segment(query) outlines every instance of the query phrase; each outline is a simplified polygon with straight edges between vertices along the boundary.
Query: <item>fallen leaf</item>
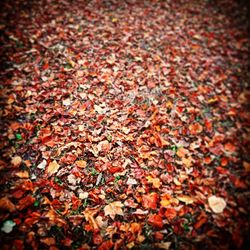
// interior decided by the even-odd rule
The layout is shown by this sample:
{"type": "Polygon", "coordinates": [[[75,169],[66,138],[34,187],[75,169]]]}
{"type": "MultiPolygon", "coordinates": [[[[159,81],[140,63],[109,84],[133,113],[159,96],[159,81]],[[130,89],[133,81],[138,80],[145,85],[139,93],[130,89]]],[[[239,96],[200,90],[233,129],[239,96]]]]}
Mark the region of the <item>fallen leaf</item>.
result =
{"type": "Polygon", "coordinates": [[[0,199],[0,210],[6,210],[10,212],[12,212],[16,210],[16,208],[14,204],[6,197],[4,197],[0,199]]]}
{"type": "Polygon", "coordinates": [[[113,220],[115,217],[115,215],[119,215],[123,216],[124,214],[122,208],[124,206],[120,201],[117,201],[113,202],[105,206],[104,209],[105,216],[109,215],[113,220]]]}
{"type": "Polygon", "coordinates": [[[157,204],[159,197],[157,193],[153,192],[149,194],[147,194],[142,196],[142,206],[146,208],[156,209],[157,208],[157,204]]]}
{"type": "Polygon", "coordinates": [[[161,249],[168,250],[169,250],[170,247],[172,243],[170,242],[162,242],[160,243],[155,243],[154,246],[161,249]]]}
{"type": "Polygon", "coordinates": [[[171,220],[175,218],[177,214],[176,210],[173,208],[167,208],[164,214],[167,219],[171,220]]]}
{"type": "Polygon", "coordinates": [[[158,189],[161,185],[161,182],[159,178],[154,178],[150,176],[148,176],[145,178],[149,181],[148,182],[153,184],[153,187],[158,189]]]}
{"type": "Polygon", "coordinates": [[[10,233],[13,229],[16,224],[16,223],[11,220],[8,220],[4,222],[2,228],[1,226],[1,231],[5,232],[6,233],[10,233]]]}
{"type": "Polygon", "coordinates": [[[60,167],[60,166],[56,161],[55,159],[52,163],[51,161],[49,165],[48,164],[47,172],[50,176],[55,173],[57,172],[60,167]]]}
{"type": "Polygon", "coordinates": [[[29,174],[28,171],[21,171],[15,174],[15,175],[19,177],[20,178],[29,178],[29,174]]]}
{"type": "Polygon", "coordinates": [[[63,100],[63,105],[66,106],[70,106],[71,105],[71,101],[68,97],[68,99],[63,100]]]}
{"type": "Polygon", "coordinates": [[[22,160],[23,159],[19,156],[14,156],[11,160],[11,164],[16,167],[17,167],[21,164],[22,160]]]}
{"type": "Polygon", "coordinates": [[[134,185],[138,184],[136,180],[132,178],[128,178],[127,182],[125,183],[128,185],[134,185]]]}
{"type": "Polygon", "coordinates": [[[148,220],[148,222],[149,224],[154,226],[158,228],[162,228],[163,227],[163,223],[162,218],[160,215],[154,214],[153,215],[149,215],[148,220]]]}
{"type": "Polygon", "coordinates": [[[232,153],[236,151],[236,148],[234,144],[230,143],[226,143],[224,147],[226,151],[231,152],[232,153]]]}
{"type": "Polygon", "coordinates": [[[243,162],[243,166],[247,172],[250,172],[250,163],[245,161],[243,162]]]}
{"type": "Polygon", "coordinates": [[[201,133],[203,131],[203,127],[198,123],[194,123],[189,125],[189,129],[191,134],[194,135],[201,133]]]}
{"type": "Polygon", "coordinates": [[[83,160],[79,160],[74,163],[80,168],[85,168],[87,164],[87,162],[83,160]]]}
{"type": "Polygon", "coordinates": [[[44,170],[47,164],[46,160],[44,159],[41,163],[37,165],[37,168],[40,169],[44,170]]]}
{"type": "Polygon", "coordinates": [[[55,239],[51,237],[47,237],[49,238],[44,238],[40,239],[41,242],[49,246],[55,245],[56,243],[55,239]]]}
{"type": "Polygon", "coordinates": [[[180,201],[185,203],[186,204],[192,204],[195,200],[195,199],[189,196],[184,195],[182,196],[177,196],[176,198],[180,201]]]}
{"type": "Polygon", "coordinates": [[[215,196],[211,196],[208,198],[208,202],[210,207],[214,213],[222,213],[226,206],[226,203],[224,199],[220,197],[215,196]]]}

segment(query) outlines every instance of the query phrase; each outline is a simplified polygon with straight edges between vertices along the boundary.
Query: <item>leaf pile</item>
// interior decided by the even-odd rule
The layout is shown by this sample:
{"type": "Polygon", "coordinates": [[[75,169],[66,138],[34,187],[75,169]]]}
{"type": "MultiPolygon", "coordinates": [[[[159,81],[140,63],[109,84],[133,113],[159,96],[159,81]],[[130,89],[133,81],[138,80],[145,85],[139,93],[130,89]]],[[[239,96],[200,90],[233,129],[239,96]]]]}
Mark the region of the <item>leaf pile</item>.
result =
{"type": "Polygon", "coordinates": [[[248,199],[250,161],[249,154],[249,117],[248,102],[250,97],[248,64],[250,40],[247,32],[246,9],[231,0],[209,1],[197,0],[160,1],[154,0],[56,1],[52,0],[28,1],[1,2],[3,10],[0,17],[1,43],[1,98],[0,183],[1,187],[0,206],[0,239],[3,249],[176,249],[199,249],[206,245],[208,249],[241,249],[246,245],[249,229],[249,208],[248,199]]]}

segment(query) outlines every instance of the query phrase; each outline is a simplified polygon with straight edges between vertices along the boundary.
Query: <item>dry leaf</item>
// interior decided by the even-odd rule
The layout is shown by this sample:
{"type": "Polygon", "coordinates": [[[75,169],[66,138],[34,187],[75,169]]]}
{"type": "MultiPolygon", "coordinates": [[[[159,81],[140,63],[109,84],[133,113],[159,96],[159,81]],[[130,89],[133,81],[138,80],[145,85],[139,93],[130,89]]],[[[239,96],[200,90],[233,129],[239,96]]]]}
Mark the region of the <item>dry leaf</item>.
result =
{"type": "Polygon", "coordinates": [[[6,210],[12,212],[16,210],[16,208],[14,204],[6,197],[4,197],[0,199],[0,210],[6,210]]]}
{"type": "Polygon", "coordinates": [[[15,166],[16,167],[20,165],[22,161],[22,158],[19,156],[14,156],[11,160],[11,164],[15,166]]]}
{"type": "Polygon", "coordinates": [[[29,178],[29,173],[26,171],[21,171],[17,173],[16,172],[16,176],[18,176],[20,178],[29,178]]]}
{"type": "Polygon", "coordinates": [[[210,207],[214,213],[222,213],[226,206],[226,203],[224,199],[220,197],[214,196],[212,196],[208,198],[208,202],[210,207]]]}
{"type": "Polygon", "coordinates": [[[183,195],[184,196],[180,196],[176,197],[178,200],[184,202],[186,204],[192,204],[195,200],[195,199],[189,196],[183,195]]]}
{"type": "Polygon", "coordinates": [[[87,164],[87,162],[83,160],[79,160],[74,163],[80,168],[85,168],[87,164]]]}
{"type": "Polygon", "coordinates": [[[54,161],[49,164],[47,169],[47,173],[50,175],[51,175],[57,172],[60,167],[60,166],[56,161],[55,159],[54,161]]]}
{"type": "Polygon", "coordinates": [[[250,170],[250,163],[245,161],[243,162],[243,166],[248,173],[250,170]]]}
{"type": "Polygon", "coordinates": [[[170,248],[171,244],[171,242],[164,242],[160,243],[155,243],[154,246],[161,249],[168,250],[170,248]]]}
{"type": "Polygon", "coordinates": [[[109,215],[113,220],[115,217],[115,215],[121,215],[123,216],[124,214],[122,208],[124,206],[120,201],[117,201],[113,202],[109,204],[104,207],[105,216],[109,215]]]}

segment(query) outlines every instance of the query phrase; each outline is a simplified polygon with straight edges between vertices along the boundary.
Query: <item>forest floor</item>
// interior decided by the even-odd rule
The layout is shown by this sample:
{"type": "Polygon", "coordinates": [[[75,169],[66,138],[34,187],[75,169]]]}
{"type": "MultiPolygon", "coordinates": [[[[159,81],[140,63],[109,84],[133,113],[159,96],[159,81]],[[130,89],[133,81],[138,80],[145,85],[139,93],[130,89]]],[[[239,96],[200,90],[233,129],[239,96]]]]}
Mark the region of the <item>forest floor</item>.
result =
{"type": "Polygon", "coordinates": [[[1,32],[1,83],[0,188],[0,243],[2,249],[100,249],[246,249],[249,242],[249,189],[250,183],[249,128],[249,64],[250,42],[245,9],[233,0],[213,0],[142,1],[138,0],[116,1],[101,0],[85,1],[54,0],[32,1],[13,1],[1,2],[0,28],[1,32]]]}

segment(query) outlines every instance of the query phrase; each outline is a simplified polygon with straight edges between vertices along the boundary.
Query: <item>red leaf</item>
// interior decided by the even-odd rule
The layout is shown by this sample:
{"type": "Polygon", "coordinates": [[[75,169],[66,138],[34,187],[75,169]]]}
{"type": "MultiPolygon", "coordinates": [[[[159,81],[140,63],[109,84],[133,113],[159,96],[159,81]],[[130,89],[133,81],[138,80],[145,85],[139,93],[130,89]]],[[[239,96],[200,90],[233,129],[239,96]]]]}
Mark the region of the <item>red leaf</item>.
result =
{"type": "Polygon", "coordinates": [[[157,193],[153,192],[154,193],[151,193],[147,195],[143,195],[142,198],[142,206],[146,208],[156,209],[157,208],[157,204],[159,197],[157,193]]]}
{"type": "Polygon", "coordinates": [[[163,227],[163,223],[162,219],[160,215],[155,214],[153,215],[149,215],[148,222],[150,224],[156,227],[161,228],[163,227]]]}
{"type": "Polygon", "coordinates": [[[165,217],[170,220],[174,219],[176,217],[177,213],[175,209],[173,208],[167,208],[165,212],[165,217]]]}

